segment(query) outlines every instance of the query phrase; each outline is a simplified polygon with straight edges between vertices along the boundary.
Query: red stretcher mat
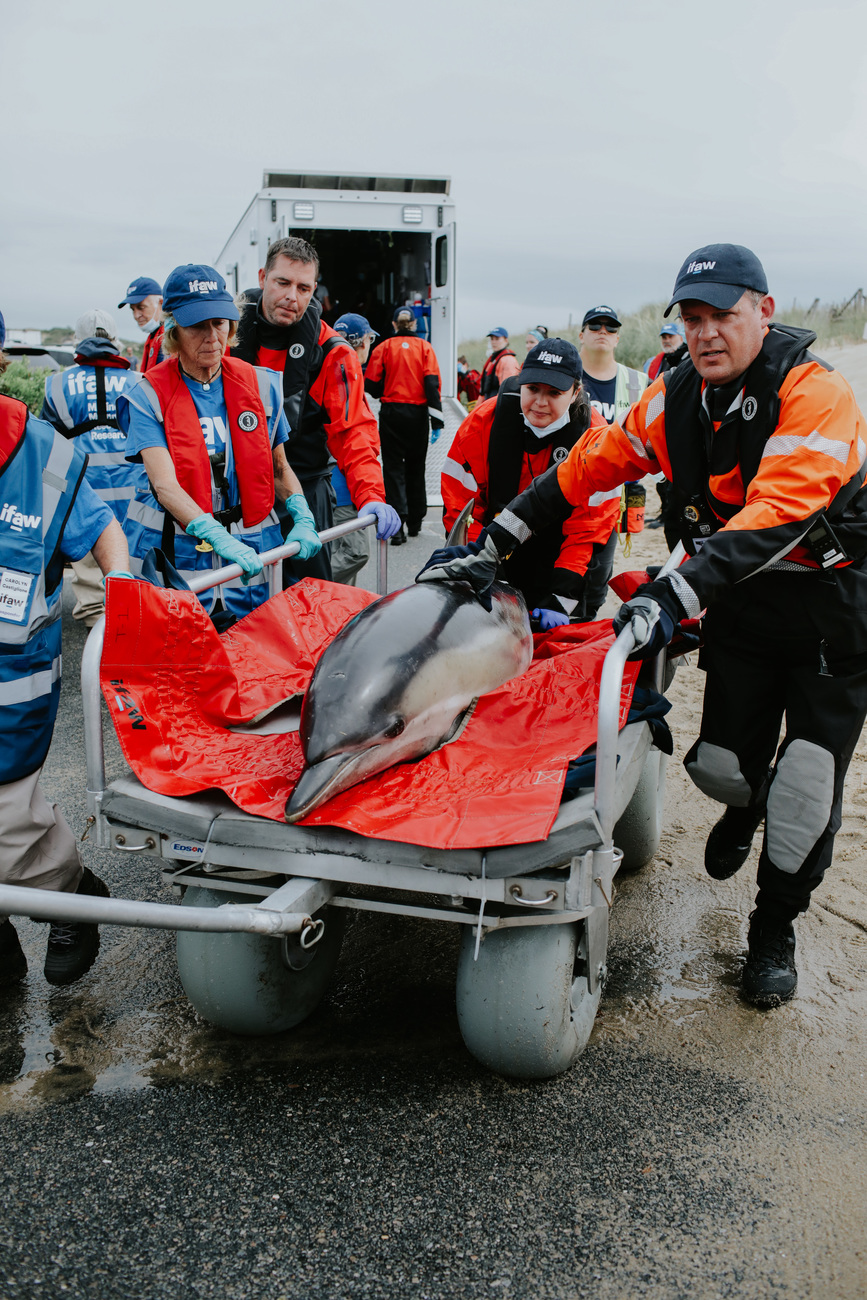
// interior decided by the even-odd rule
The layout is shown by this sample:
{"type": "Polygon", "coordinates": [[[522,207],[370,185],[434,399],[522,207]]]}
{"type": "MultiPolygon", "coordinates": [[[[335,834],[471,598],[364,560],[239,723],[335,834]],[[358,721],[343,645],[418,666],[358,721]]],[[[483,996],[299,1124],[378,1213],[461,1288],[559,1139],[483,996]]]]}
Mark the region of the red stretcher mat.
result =
{"type": "MultiPolygon", "coordinates": [[[[194,594],[157,588],[143,582],[112,578],[108,581],[107,620],[100,684],[128,764],[144,786],[158,793],[182,797],[205,789],[220,788],[242,810],[280,821],[303,764],[298,734],[239,735],[227,727],[255,720],[281,702],[304,692],[320,653],[350,617],[376,599],[370,592],[308,578],[269,601],[220,637],[194,594]]],[[[557,813],[567,764],[595,742],[598,687],[604,655],[614,640],[610,621],[564,627],[536,637],[534,659],[526,674],[482,698],[459,740],[415,763],[398,765],[338,795],[300,824],[340,826],[366,836],[441,848],[492,847],[545,839],[557,813]]],[[[621,727],[625,723],[638,666],[628,663],[621,703],[621,727]]]]}

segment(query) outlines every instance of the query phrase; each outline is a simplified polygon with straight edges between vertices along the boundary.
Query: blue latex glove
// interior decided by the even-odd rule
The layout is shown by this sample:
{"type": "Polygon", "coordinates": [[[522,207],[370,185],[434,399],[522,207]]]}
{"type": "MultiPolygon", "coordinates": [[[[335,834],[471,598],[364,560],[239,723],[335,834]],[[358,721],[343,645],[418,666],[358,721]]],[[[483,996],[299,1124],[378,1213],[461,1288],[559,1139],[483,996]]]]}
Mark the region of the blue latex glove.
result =
{"type": "Polygon", "coordinates": [[[368,513],[374,513],[377,519],[376,532],[377,540],[387,540],[397,534],[401,526],[401,519],[397,512],[389,505],[376,501],[372,501],[367,504],[358,512],[359,516],[368,513]]]}
{"type": "Polygon", "coordinates": [[[309,560],[321,550],[322,544],[319,539],[314,519],[303,493],[296,493],[287,498],[285,504],[288,512],[294,521],[294,525],[286,538],[286,542],[296,542],[300,545],[298,560],[309,560]]]}
{"type": "Polygon", "coordinates": [[[185,530],[187,534],[209,544],[220,557],[230,563],[238,564],[243,569],[242,582],[246,586],[251,579],[263,571],[263,563],[257,552],[234,536],[210,514],[204,514],[190,521],[185,530]]]}
{"type": "Polygon", "coordinates": [[[106,578],[115,577],[124,578],[134,580],[134,575],[127,571],[123,570],[110,570],[105,576],[106,578]]]}
{"type": "Polygon", "coordinates": [[[540,607],[532,610],[531,617],[539,623],[540,627],[543,632],[562,626],[570,622],[569,616],[563,612],[540,607]]]}
{"type": "Polygon", "coordinates": [[[631,626],[636,643],[629,659],[643,659],[659,653],[670,641],[674,632],[674,623],[670,616],[657,601],[648,596],[637,596],[621,606],[613,620],[614,631],[617,636],[626,626],[631,626]]]}
{"type": "Polygon", "coordinates": [[[429,441],[431,445],[435,444],[439,437],[443,431],[443,426],[434,426],[431,430],[429,441]]]}
{"type": "Polygon", "coordinates": [[[496,578],[501,558],[491,538],[483,534],[484,541],[461,546],[446,547],[436,550],[416,577],[415,582],[432,581],[467,581],[472,587],[484,608],[490,611],[492,607],[490,589],[496,578]]]}

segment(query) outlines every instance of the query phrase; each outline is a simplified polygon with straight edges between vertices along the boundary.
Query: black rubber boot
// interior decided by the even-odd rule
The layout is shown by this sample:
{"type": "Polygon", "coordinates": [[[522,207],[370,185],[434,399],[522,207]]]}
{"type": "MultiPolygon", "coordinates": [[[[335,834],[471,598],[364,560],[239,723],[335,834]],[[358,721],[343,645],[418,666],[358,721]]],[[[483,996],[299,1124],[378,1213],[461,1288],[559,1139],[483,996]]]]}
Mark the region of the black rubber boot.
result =
{"type": "MultiPolygon", "coordinates": [[[[93,965],[99,950],[99,932],[97,924],[81,922],[51,922],[44,968],[45,979],[53,985],[60,986],[71,984],[83,976],[93,965]]],[[[106,885],[86,867],[76,893],[99,897],[110,897],[109,891],[106,885]]]]}
{"type": "Polygon", "coordinates": [[[27,974],[27,962],[18,937],[17,930],[8,918],[0,922],[0,985],[13,983],[21,980],[27,974]]]}
{"type": "Polygon", "coordinates": [[[401,545],[406,543],[407,539],[405,527],[402,524],[401,527],[397,533],[390,539],[390,544],[393,546],[401,545]]]}
{"type": "Polygon", "coordinates": [[[742,990],[745,998],[760,1008],[772,1008],[792,998],[797,988],[797,973],[795,963],[795,936],[792,924],[756,910],[751,914],[748,935],[748,955],[742,974],[742,990]]]}
{"type": "Polygon", "coordinates": [[[713,879],[722,880],[730,878],[743,866],[750,852],[754,835],[765,816],[765,804],[744,807],[727,807],[723,815],[710,832],[705,849],[705,869],[713,879]]]}

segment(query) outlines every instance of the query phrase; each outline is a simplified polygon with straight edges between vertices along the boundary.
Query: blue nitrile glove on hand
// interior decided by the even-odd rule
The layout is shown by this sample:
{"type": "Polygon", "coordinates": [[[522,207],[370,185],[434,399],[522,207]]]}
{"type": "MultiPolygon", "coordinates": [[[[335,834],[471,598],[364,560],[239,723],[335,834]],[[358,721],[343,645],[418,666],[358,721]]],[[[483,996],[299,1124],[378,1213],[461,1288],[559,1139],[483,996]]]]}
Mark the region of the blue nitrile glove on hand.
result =
{"type": "Polygon", "coordinates": [[[134,575],[127,571],[123,570],[111,570],[104,576],[107,578],[115,577],[135,580],[134,575]]]}
{"type": "Polygon", "coordinates": [[[319,539],[314,518],[303,493],[295,493],[286,499],[285,507],[295,523],[286,538],[286,543],[298,542],[300,547],[298,554],[298,560],[309,560],[321,550],[322,543],[319,539]]]}
{"type": "Polygon", "coordinates": [[[570,619],[566,613],[546,608],[539,607],[531,610],[531,617],[539,623],[541,631],[545,632],[569,623],[570,619]]]}
{"type": "Polygon", "coordinates": [[[441,426],[432,426],[429,441],[431,445],[435,444],[443,430],[444,426],[440,425],[441,426]]]}
{"type": "Polygon", "coordinates": [[[207,542],[218,555],[229,563],[236,563],[243,569],[242,582],[245,585],[263,570],[263,563],[257,552],[234,536],[210,514],[203,514],[190,521],[184,532],[200,541],[207,542]]]}
{"type": "Polygon", "coordinates": [[[627,626],[631,626],[636,645],[629,659],[643,659],[659,653],[670,641],[674,632],[674,621],[659,603],[651,597],[639,595],[622,605],[614,617],[613,624],[615,634],[619,635],[627,626]]]}
{"type": "Polygon", "coordinates": [[[377,540],[383,541],[388,540],[398,533],[401,527],[401,519],[397,512],[390,506],[384,503],[376,501],[371,501],[358,511],[359,517],[368,513],[374,513],[377,519],[376,530],[377,540]]]}
{"type": "Polygon", "coordinates": [[[432,581],[466,581],[471,585],[484,608],[490,612],[492,605],[490,589],[497,576],[500,556],[490,536],[483,533],[478,542],[462,546],[446,547],[436,550],[416,577],[415,582],[432,581]]]}

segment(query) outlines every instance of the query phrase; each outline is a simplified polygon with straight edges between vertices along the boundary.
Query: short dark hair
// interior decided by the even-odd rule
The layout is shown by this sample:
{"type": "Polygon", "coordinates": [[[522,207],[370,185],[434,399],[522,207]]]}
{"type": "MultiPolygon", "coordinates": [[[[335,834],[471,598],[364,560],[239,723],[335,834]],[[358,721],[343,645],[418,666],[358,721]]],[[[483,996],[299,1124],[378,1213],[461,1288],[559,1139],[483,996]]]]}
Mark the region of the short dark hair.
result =
{"type": "Polygon", "coordinates": [[[272,242],[268,250],[264,269],[266,276],[274,265],[278,257],[283,256],[302,263],[315,265],[315,275],[318,279],[319,269],[319,260],[315,248],[307,241],[299,237],[288,237],[272,242]]]}

